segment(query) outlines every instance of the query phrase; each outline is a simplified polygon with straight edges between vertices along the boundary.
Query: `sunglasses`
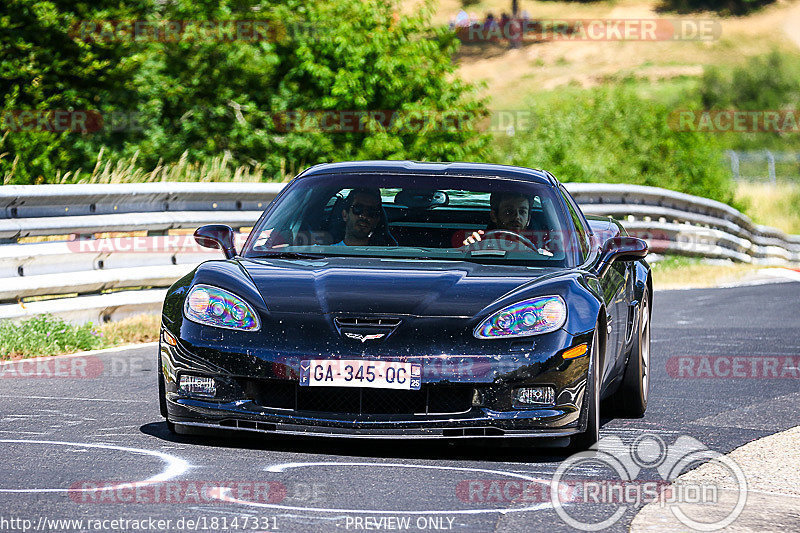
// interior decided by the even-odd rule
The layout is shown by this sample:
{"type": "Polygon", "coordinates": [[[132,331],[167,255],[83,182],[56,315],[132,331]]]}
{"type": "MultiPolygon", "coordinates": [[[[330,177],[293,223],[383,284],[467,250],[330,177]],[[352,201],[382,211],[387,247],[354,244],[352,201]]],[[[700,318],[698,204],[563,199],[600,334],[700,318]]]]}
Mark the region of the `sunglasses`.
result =
{"type": "Polygon", "coordinates": [[[522,208],[516,209],[509,208],[499,212],[508,217],[517,215],[522,216],[530,216],[530,210],[526,208],[522,208]]]}
{"type": "Polygon", "coordinates": [[[353,204],[350,209],[350,210],[354,215],[359,216],[364,215],[370,218],[376,218],[380,216],[380,209],[377,207],[370,207],[359,204],[353,204]]]}

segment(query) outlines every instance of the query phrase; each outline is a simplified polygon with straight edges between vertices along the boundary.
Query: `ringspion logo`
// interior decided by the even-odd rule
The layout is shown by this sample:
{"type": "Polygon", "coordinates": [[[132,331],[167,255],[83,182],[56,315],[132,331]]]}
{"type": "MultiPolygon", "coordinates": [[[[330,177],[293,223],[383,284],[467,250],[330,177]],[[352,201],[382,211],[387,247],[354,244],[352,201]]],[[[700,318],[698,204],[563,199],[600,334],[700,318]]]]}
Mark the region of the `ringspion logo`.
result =
{"type": "Polygon", "coordinates": [[[729,457],[710,449],[692,436],[680,436],[669,446],[659,435],[643,434],[628,446],[617,436],[604,437],[587,451],[572,455],[559,465],[551,481],[550,488],[551,501],[558,516],[568,525],[582,531],[598,531],[613,526],[622,518],[630,507],[634,508],[646,502],[656,502],[669,508],[675,518],[688,528],[700,531],[715,531],[730,525],[743,511],[747,497],[747,480],[740,466],[729,457]],[[738,495],[730,508],[725,507],[710,520],[708,516],[693,516],[693,509],[709,505],[724,506],[720,493],[723,487],[734,487],[738,495]],[[712,464],[720,472],[713,482],[682,479],[681,475],[703,463],[712,464]],[[594,512],[588,516],[579,512],[581,503],[591,504],[594,512]],[[648,481],[645,473],[654,471],[658,477],[648,481]],[[563,489],[579,484],[580,493],[563,489]],[[587,478],[588,471],[594,478],[587,478]],[[658,483],[659,479],[670,484],[658,483]]]}

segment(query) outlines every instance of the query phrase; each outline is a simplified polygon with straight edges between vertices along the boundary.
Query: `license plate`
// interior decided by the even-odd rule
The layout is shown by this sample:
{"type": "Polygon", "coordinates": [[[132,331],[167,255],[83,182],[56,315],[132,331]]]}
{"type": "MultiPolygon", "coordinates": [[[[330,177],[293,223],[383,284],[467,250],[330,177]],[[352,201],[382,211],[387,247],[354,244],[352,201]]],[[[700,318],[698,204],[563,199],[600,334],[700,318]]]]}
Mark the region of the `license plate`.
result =
{"type": "Polygon", "coordinates": [[[421,365],[407,362],[364,360],[305,360],[301,362],[300,386],[319,386],[362,387],[409,390],[419,390],[421,383],[421,365]]]}

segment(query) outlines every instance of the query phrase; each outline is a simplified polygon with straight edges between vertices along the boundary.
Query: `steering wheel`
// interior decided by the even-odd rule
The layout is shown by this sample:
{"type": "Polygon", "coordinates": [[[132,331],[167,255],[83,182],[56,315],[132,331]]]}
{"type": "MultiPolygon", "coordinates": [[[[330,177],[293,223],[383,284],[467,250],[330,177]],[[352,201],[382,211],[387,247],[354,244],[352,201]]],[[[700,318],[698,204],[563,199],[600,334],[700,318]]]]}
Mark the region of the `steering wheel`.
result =
{"type": "Polygon", "coordinates": [[[485,233],[482,240],[493,239],[491,238],[497,239],[506,237],[510,237],[532,250],[538,252],[536,245],[527,238],[515,232],[504,230],[490,230],[485,233]]]}

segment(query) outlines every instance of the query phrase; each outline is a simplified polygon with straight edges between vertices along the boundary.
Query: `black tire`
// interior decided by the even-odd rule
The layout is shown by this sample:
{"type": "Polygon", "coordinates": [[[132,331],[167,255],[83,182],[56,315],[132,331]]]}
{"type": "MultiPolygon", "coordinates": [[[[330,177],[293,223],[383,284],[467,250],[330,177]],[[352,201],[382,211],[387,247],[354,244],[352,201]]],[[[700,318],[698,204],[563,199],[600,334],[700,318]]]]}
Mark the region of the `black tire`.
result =
{"type": "Polygon", "coordinates": [[[159,347],[157,366],[159,401],[159,405],[160,413],[165,420],[167,428],[169,432],[175,434],[175,425],[168,418],[168,414],[166,400],[166,388],[161,364],[160,345],[159,347]]]}
{"type": "Polygon", "coordinates": [[[637,418],[644,416],[648,404],[650,373],[650,328],[651,310],[649,292],[645,290],[641,303],[636,337],[636,341],[631,349],[626,366],[622,382],[619,388],[611,398],[611,404],[616,414],[624,417],[637,418]]]}
{"type": "Polygon", "coordinates": [[[591,357],[588,374],[587,384],[584,397],[587,408],[586,429],[583,433],[571,437],[570,446],[570,451],[574,453],[586,450],[599,440],[600,416],[600,351],[599,334],[600,324],[598,324],[595,329],[592,341],[591,350],[591,357]]]}

